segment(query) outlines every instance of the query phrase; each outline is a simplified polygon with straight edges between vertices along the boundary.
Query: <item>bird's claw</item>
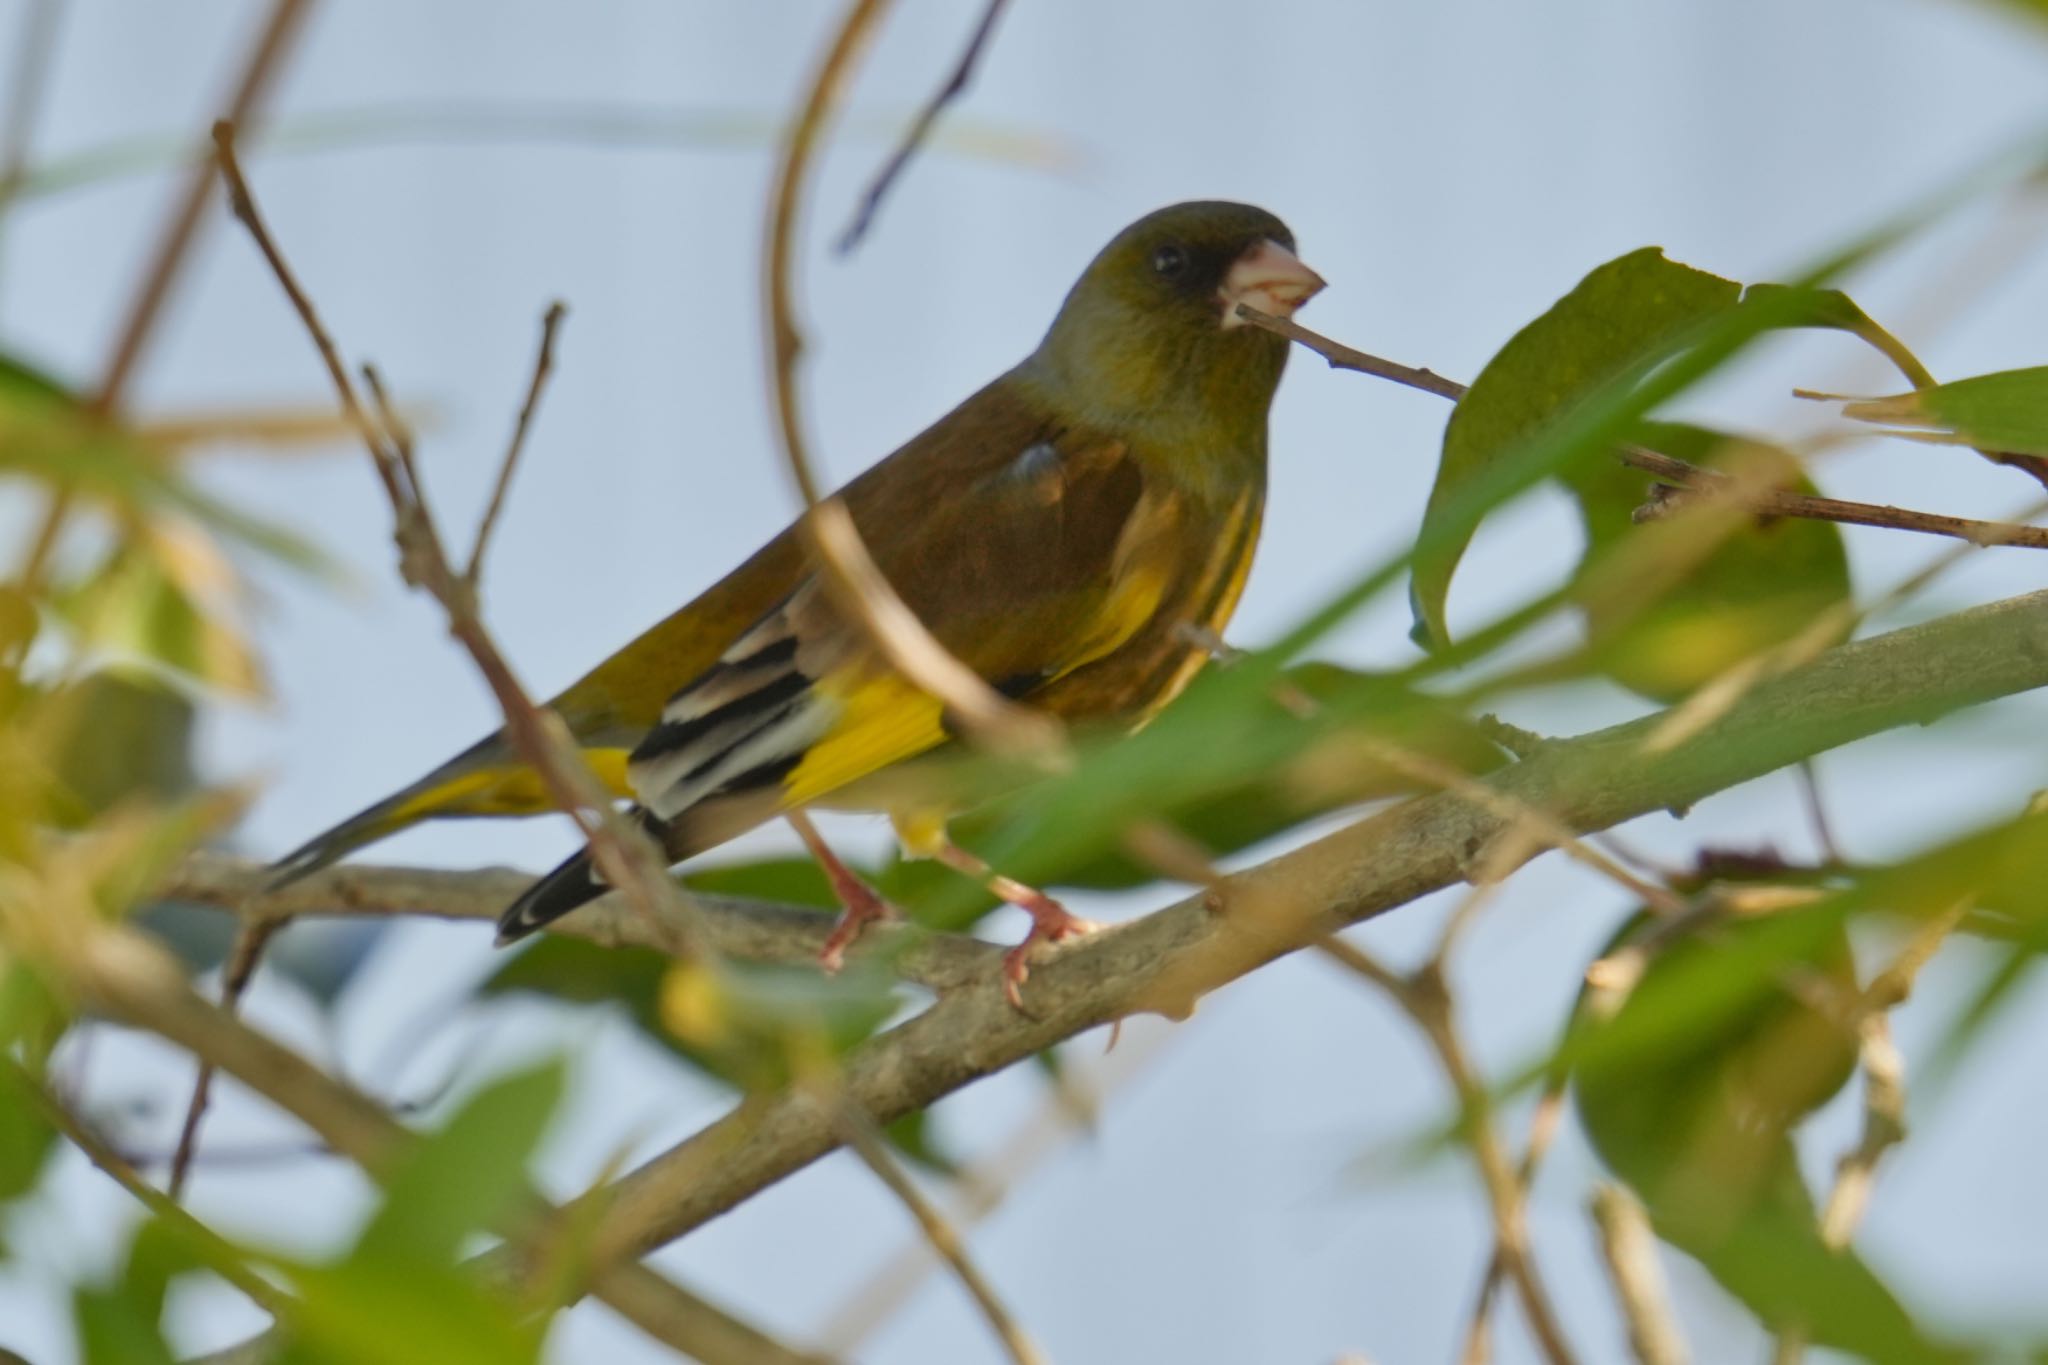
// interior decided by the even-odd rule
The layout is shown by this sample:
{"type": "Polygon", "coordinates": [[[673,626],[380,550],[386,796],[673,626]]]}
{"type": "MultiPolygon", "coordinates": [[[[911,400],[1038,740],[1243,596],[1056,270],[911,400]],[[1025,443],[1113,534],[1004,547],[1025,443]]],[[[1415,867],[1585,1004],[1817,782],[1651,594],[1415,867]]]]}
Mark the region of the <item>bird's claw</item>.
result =
{"type": "Polygon", "coordinates": [[[846,952],[870,923],[885,922],[898,918],[899,914],[890,903],[863,883],[855,879],[849,887],[836,887],[844,910],[818,954],[820,967],[828,975],[837,974],[843,967],[846,952]]]}
{"type": "Polygon", "coordinates": [[[1016,903],[1032,915],[1032,928],[1023,941],[1005,953],[1003,959],[1004,994],[1014,1009],[1025,1011],[1020,988],[1028,978],[1031,952],[1040,943],[1056,943],[1093,932],[1101,926],[1093,922],[1073,915],[1051,897],[1034,892],[1031,896],[1016,903]]]}

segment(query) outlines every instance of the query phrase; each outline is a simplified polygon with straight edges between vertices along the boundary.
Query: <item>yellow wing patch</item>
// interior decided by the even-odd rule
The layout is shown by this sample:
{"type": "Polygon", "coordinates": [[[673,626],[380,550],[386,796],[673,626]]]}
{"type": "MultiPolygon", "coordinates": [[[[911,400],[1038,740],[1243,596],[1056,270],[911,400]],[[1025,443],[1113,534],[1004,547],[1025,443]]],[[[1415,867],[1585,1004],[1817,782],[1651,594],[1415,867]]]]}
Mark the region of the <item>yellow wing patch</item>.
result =
{"type": "Polygon", "coordinates": [[[820,681],[817,689],[839,702],[840,714],[830,730],[807,750],[801,763],[783,779],[782,790],[786,806],[802,806],[891,764],[929,750],[946,740],[941,703],[894,673],[868,676],[840,695],[829,679],[820,681]]]}
{"type": "MultiPolygon", "coordinates": [[[[526,767],[493,767],[463,773],[415,794],[390,813],[394,828],[422,819],[438,816],[503,816],[541,814],[555,807],[538,775],[526,767]]],[[[585,749],[582,754],[604,786],[616,796],[630,796],[625,773],[627,753],[623,748],[585,749]]]]}

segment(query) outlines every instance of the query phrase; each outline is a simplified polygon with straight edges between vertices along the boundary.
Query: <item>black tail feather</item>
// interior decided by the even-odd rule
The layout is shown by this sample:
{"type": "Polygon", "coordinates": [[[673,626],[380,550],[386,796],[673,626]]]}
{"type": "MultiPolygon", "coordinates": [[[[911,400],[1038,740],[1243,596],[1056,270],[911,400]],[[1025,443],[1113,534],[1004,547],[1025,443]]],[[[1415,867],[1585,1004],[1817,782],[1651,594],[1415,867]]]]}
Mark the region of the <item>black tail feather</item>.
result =
{"type": "Polygon", "coordinates": [[[583,849],[541,877],[512,903],[501,915],[495,943],[501,947],[514,943],[605,893],[609,889],[599,876],[588,849],[583,849]]]}

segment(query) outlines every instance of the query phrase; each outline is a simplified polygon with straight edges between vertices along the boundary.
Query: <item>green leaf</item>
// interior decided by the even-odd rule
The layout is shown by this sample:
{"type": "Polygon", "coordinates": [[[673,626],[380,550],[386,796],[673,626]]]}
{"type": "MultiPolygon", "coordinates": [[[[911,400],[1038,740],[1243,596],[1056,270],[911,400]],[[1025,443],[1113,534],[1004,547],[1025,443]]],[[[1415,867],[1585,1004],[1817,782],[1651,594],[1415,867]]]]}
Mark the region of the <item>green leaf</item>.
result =
{"type": "MultiPolygon", "coordinates": [[[[1491,473],[1498,461],[1588,395],[1629,374],[1642,372],[1679,346],[1698,325],[1737,304],[1739,285],[1666,259],[1659,248],[1637,250],[1593,270],[1572,291],[1514,336],[1486,366],[1456,407],[1447,426],[1437,476],[1424,517],[1423,539],[1442,524],[1453,501],[1491,473]]],[[[1411,595],[1419,641],[1442,644],[1450,639],[1444,612],[1450,582],[1471,534],[1452,534],[1416,559],[1411,579],[1411,595]]]]}
{"type": "MultiPolygon", "coordinates": [[[[1883,353],[1916,383],[1928,378],[1919,361],[1840,290],[1772,284],[1740,285],[1669,260],[1656,248],[1641,248],[1597,268],[1548,311],[1517,333],[1485,367],[1450,417],[1410,579],[1416,642],[1435,649],[1450,641],[1444,610],[1450,583],[1475,526],[1453,526],[1452,512],[1496,473],[1502,460],[1565,417],[1586,400],[1617,382],[1633,383],[1700,337],[1707,324],[1741,308],[1763,329],[1824,328],[1856,335],[1883,353]]],[[[1613,462],[1606,452],[1582,451],[1554,472],[1575,491],[1595,483],[1606,501],[1623,485],[1609,478],[1613,462]]]]}
{"type": "Polygon", "coordinates": [[[1978,376],[1887,397],[1845,403],[1844,416],[1895,428],[1899,434],[2005,452],[2048,457],[2048,367],[2033,367],[1978,376]]]}
{"type": "MultiPolygon", "coordinates": [[[[1639,525],[1632,516],[1645,497],[1645,474],[1614,461],[1575,466],[1565,478],[1586,529],[1587,547],[1575,576],[1574,594],[1586,613],[1589,637],[1587,661],[1625,686],[1659,701],[1676,701],[1744,659],[1798,635],[1819,615],[1848,603],[1852,593],[1848,554],[1840,526],[1802,518],[1760,519],[1731,504],[1698,506],[1639,525]]],[[[1635,442],[1702,467],[1722,470],[1754,485],[1815,493],[1794,456],[1776,447],[1691,425],[1643,423],[1635,442]]],[[[1845,615],[1829,644],[1846,637],[1850,623],[1845,615]]]]}
{"type": "Polygon", "coordinates": [[[384,1201],[355,1244],[356,1260],[394,1264],[453,1264],[467,1236],[490,1228],[516,1211],[528,1187],[526,1165],[562,1097],[566,1081],[563,1063],[552,1061],[496,1079],[469,1098],[443,1128],[419,1144],[386,1182],[384,1201]]]}
{"type": "Polygon", "coordinates": [[[46,702],[46,713],[60,729],[53,743],[53,765],[61,790],[59,821],[72,829],[90,822],[122,802],[141,798],[163,803],[191,795],[198,783],[191,752],[196,710],[190,698],[161,679],[135,669],[102,669],[59,688],[46,702]]]}

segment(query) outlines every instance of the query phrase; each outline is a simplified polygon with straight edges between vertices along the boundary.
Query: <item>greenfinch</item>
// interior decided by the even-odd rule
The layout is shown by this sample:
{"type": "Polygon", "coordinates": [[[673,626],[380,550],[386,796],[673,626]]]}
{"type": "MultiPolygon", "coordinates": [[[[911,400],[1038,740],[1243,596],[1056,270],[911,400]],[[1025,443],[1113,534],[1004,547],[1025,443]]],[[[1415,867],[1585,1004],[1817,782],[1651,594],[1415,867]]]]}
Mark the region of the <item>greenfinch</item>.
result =
{"type": "MultiPolygon", "coordinates": [[[[1196,674],[1241,595],[1260,529],[1266,480],[1268,415],[1289,343],[1237,316],[1240,302],[1284,318],[1323,287],[1279,218],[1248,205],[1206,200],[1162,208],[1124,229],[1092,260],[1033,353],[844,488],[839,494],[878,568],[935,639],[1000,694],[1068,721],[1140,726],[1196,674]]],[[[826,950],[827,966],[885,905],[829,852],[803,813],[812,807],[887,812],[911,855],[941,858],[1032,915],[1032,932],[1006,959],[1006,988],[1015,1000],[1031,947],[1087,928],[1045,894],[1000,876],[945,838],[946,819],[963,800],[940,759],[955,744],[942,703],[897,673],[823,587],[793,526],[706,591],[600,664],[551,702],[606,784],[635,807],[673,865],[780,815],[788,816],[826,872],[847,911],[826,950]]],[[[275,865],[280,883],[306,874],[395,831],[434,817],[527,815],[551,809],[538,781],[499,732],[296,850],[275,865]]],[[[503,914],[499,942],[515,941],[604,891],[586,851],[543,876],[503,914]]]]}

